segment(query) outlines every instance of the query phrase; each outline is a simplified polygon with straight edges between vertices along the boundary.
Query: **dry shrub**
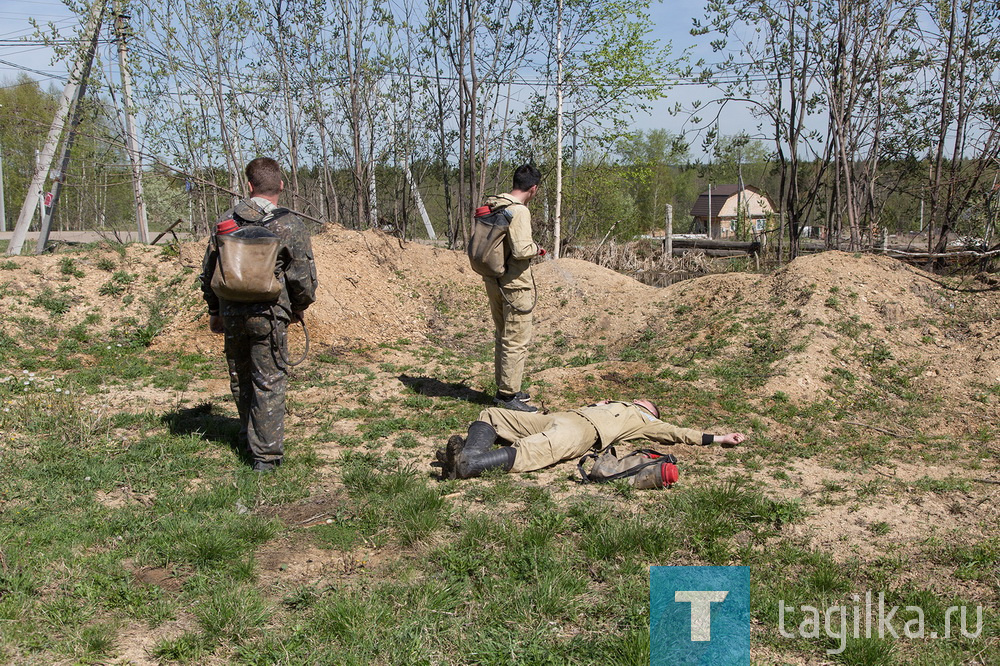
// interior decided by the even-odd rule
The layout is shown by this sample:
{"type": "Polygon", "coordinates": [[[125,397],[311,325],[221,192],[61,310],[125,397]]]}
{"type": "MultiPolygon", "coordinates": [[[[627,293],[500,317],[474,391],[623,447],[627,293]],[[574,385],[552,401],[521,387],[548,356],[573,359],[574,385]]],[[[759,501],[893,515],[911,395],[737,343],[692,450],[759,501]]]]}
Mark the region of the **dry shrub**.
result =
{"type": "Polygon", "coordinates": [[[569,246],[563,256],[590,261],[604,267],[630,276],[646,284],[657,286],[665,286],[681,280],[714,273],[731,271],[730,262],[726,260],[719,261],[708,257],[702,251],[691,251],[664,259],[662,247],[659,243],[651,243],[647,241],[633,241],[621,242],[611,239],[596,246],[569,246]]]}

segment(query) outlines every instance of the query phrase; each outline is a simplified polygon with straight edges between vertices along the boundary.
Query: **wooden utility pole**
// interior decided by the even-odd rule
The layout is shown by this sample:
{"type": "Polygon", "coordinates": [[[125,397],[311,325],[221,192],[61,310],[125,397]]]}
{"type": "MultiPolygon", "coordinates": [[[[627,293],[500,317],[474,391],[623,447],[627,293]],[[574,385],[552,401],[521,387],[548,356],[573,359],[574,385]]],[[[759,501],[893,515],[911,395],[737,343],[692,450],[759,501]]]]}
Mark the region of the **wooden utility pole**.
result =
{"type": "Polygon", "coordinates": [[[0,232],[6,232],[6,217],[4,197],[3,166],[2,159],[2,145],[0,145],[0,232]]]}
{"type": "Polygon", "coordinates": [[[136,202],[136,212],[139,242],[147,244],[149,240],[146,209],[144,198],[142,179],[142,164],[140,152],[137,145],[132,98],[132,86],[126,42],[127,28],[126,22],[129,17],[122,13],[124,8],[124,2],[118,0],[115,15],[115,31],[118,44],[119,64],[122,81],[125,110],[126,149],[128,154],[132,171],[133,190],[136,202]]]}
{"type": "Polygon", "coordinates": [[[664,266],[666,267],[672,257],[673,249],[673,240],[672,236],[673,220],[673,208],[671,204],[666,204],[665,236],[664,247],[664,266]]]}
{"type": "Polygon", "coordinates": [[[556,184],[552,255],[553,259],[558,259],[560,255],[561,233],[562,179],[563,160],[562,155],[563,131],[563,61],[562,38],[562,22],[563,0],[558,0],[557,19],[557,36],[556,45],[557,77],[556,89],[557,103],[556,126],[556,184]]]}
{"type": "Polygon", "coordinates": [[[30,185],[7,250],[7,255],[18,255],[21,251],[35,210],[39,205],[47,171],[50,167],[71,106],[78,103],[93,59],[105,6],[105,0],[95,0],[85,31],[89,38],[88,46],[78,59],[57,106],[57,110],[45,144],[36,162],[36,170],[30,185]]]}

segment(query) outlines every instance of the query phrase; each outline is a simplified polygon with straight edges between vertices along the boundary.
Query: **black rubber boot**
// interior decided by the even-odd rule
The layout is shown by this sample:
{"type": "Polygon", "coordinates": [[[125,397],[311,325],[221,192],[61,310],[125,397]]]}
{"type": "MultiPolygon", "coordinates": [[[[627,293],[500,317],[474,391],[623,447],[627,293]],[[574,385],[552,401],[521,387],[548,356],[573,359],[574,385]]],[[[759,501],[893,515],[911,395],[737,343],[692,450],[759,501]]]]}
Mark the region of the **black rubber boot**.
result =
{"type": "Polygon", "coordinates": [[[455,469],[455,478],[464,479],[477,477],[487,470],[499,468],[506,472],[512,468],[516,455],[516,448],[507,446],[483,451],[478,450],[470,451],[467,445],[465,449],[457,459],[455,469]]]}
{"type": "Polygon", "coordinates": [[[446,459],[443,468],[445,478],[459,479],[472,478],[480,474],[487,469],[504,467],[507,472],[512,466],[516,450],[511,447],[493,448],[497,438],[497,432],[492,425],[484,421],[474,421],[469,427],[466,439],[454,435],[448,442],[446,450],[446,459]]]}
{"type": "Polygon", "coordinates": [[[442,477],[447,479],[466,478],[457,475],[458,462],[465,451],[474,452],[485,452],[492,448],[497,436],[495,428],[490,424],[484,421],[473,421],[468,428],[468,437],[464,438],[458,435],[452,436],[448,441],[445,452],[445,459],[442,464],[442,477]]]}
{"type": "Polygon", "coordinates": [[[440,463],[442,468],[441,479],[452,479],[457,478],[455,475],[455,468],[456,460],[463,450],[465,445],[465,438],[459,435],[453,435],[448,441],[445,449],[442,449],[437,452],[437,458],[440,463]]]}

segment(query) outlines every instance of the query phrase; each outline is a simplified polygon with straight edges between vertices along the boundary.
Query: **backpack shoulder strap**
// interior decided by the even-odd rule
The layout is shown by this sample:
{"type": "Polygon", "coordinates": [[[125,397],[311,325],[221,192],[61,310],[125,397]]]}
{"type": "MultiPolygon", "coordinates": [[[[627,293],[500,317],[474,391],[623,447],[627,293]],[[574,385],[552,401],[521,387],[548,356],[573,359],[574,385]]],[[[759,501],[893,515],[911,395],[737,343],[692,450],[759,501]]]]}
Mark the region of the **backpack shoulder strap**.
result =
{"type": "Polygon", "coordinates": [[[588,453],[579,459],[577,467],[583,484],[590,483],[595,481],[590,478],[584,467],[586,462],[591,459],[596,460],[599,454],[595,453],[588,453]]]}

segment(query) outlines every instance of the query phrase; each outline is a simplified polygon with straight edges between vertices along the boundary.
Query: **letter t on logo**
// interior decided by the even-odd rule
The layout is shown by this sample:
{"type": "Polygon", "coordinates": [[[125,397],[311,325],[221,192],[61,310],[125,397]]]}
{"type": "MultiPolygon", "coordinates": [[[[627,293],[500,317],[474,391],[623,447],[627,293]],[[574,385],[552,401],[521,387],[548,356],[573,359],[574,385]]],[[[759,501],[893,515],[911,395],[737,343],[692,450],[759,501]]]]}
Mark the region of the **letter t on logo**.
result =
{"type": "Polygon", "coordinates": [[[711,623],[710,604],[714,602],[723,602],[728,595],[728,591],[675,591],[674,601],[681,603],[687,602],[691,603],[691,641],[711,641],[711,623]]]}

